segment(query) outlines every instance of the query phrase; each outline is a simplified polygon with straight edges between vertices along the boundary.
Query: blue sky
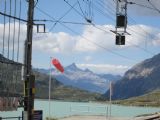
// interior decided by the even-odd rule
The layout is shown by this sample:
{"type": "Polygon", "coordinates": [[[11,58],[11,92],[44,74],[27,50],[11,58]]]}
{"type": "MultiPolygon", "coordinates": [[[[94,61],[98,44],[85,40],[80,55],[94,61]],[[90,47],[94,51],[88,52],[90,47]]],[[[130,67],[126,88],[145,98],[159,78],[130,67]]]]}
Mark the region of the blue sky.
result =
{"type": "MultiPolygon", "coordinates": [[[[35,22],[46,24],[47,33],[38,33],[34,32],[33,43],[33,67],[44,68],[48,68],[50,56],[54,57],[59,59],[64,66],[69,65],[76,62],[77,66],[83,69],[88,68],[95,72],[99,73],[103,73],[122,74],[128,69],[134,65],[145,59],[149,58],[159,53],[160,47],[160,28],[159,30],[160,25],[159,21],[160,17],[160,12],[136,5],[128,5],[128,26],[127,31],[132,34],[126,36],[126,46],[115,46],[115,35],[109,31],[115,29],[115,3],[111,0],[92,0],[92,17],[93,17],[92,21],[95,26],[91,25],[82,25],[62,23],[57,23],[55,27],[51,29],[54,23],[52,22],[35,22]]],[[[39,0],[37,5],[35,8],[35,19],[57,20],[63,16],[65,16],[59,21],[74,22],[83,23],[88,24],[84,18],[83,12],[87,11],[86,2],[79,0],[79,4],[76,0],[65,0],[69,3],[68,5],[64,0],[39,0]],[[74,9],[70,10],[71,9],[70,5],[74,6],[74,9]],[[69,9],[69,13],[65,14],[69,9]],[[82,9],[81,11],[80,6],[82,9]]],[[[154,7],[145,0],[132,0],[132,2],[150,7],[154,7]]],[[[159,9],[160,3],[156,0],[150,1],[159,9]]],[[[27,7],[25,5],[22,15],[25,19],[26,15],[25,15],[27,7]]],[[[26,27],[22,22],[23,26],[26,27]]],[[[25,27],[24,30],[25,33],[25,27]]]]}

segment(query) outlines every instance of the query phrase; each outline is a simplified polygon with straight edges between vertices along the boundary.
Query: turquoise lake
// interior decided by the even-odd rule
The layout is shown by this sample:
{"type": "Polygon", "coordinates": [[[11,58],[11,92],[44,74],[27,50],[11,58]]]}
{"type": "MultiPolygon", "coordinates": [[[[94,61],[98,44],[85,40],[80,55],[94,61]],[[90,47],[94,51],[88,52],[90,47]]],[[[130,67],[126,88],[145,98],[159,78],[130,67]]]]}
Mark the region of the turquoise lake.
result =
{"type": "MultiPolygon", "coordinates": [[[[73,115],[107,115],[109,110],[109,105],[105,104],[97,103],[92,103],[74,102],[65,102],[55,101],[51,101],[50,106],[51,112],[50,112],[52,117],[56,117],[59,118],[68,116],[73,115]]],[[[158,112],[160,112],[160,108],[144,107],[123,106],[116,105],[112,105],[111,110],[111,115],[117,117],[132,117],[143,114],[158,112]]],[[[49,105],[48,101],[42,100],[36,100],[35,103],[35,110],[43,110],[43,118],[49,116],[49,105]]],[[[18,111],[12,112],[0,112],[0,117],[15,117],[23,115],[22,114],[22,110],[24,109],[18,109],[18,111]]]]}

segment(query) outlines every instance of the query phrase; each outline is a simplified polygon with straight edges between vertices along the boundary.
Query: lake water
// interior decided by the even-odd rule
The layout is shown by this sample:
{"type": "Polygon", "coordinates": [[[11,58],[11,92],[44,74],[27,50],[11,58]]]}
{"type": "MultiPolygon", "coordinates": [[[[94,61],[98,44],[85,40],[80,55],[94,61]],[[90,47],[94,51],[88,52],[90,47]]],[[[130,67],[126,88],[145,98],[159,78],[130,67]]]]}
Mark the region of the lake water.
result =
{"type": "MultiPolygon", "coordinates": [[[[68,102],[52,101],[50,105],[51,112],[50,112],[52,117],[58,117],[56,118],[64,117],[72,115],[107,115],[109,110],[109,105],[105,104],[97,103],[90,103],[68,102]]],[[[111,110],[112,108],[111,112],[112,116],[119,117],[132,117],[143,114],[158,112],[160,112],[160,108],[142,107],[125,106],[113,105],[112,104],[111,110]]],[[[43,118],[49,116],[49,112],[48,107],[49,106],[48,101],[42,100],[36,100],[35,103],[35,109],[38,110],[43,110],[43,118]]],[[[24,109],[18,109],[18,111],[12,112],[0,112],[0,117],[15,117],[23,115],[22,114],[22,110],[24,109]]]]}

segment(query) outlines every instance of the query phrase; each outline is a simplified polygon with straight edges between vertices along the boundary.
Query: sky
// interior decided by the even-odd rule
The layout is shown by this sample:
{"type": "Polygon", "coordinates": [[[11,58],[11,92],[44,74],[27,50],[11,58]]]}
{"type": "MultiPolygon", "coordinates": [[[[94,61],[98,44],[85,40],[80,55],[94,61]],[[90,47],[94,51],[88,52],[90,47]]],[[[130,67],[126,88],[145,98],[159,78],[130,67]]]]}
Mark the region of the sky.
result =
{"type": "MultiPolygon", "coordinates": [[[[50,58],[56,58],[60,60],[63,66],[67,66],[74,63],[79,67],[83,69],[87,68],[97,73],[105,73],[118,74],[122,75],[130,68],[138,63],[155,55],[159,53],[160,47],[160,19],[160,4],[159,0],[151,0],[150,3],[145,0],[128,0],[128,2],[132,2],[136,4],[128,4],[127,16],[128,18],[127,32],[132,35],[126,35],[126,46],[119,46],[115,45],[115,34],[109,30],[115,30],[116,6],[114,0],[88,0],[92,2],[91,3],[90,7],[86,0],[38,0],[38,1],[35,7],[34,16],[34,20],[47,20],[46,22],[42,21],[35,21],[35,24],[45,24],[46,29],[46,33],[36,33],[36,26],[34,26],[33,41],[33,48],[32,63],[33,67],[38,68],[49,68],[50,58]],[[93,24],[88,23],[85,18],[91,18],[93,24]],[[81,24],[72,24],[74,23],[83,23],[81,24]],[[60,21],[55,24],[56,20],[60,21]],[[67,23],[65,22],[73,22],[71,23],[67,23]]],[[[26,38],[26,23],[22,22],[21,21],[20,41],[20,52],[21,56],[20,60],[23,61],[24,41],[26,38]]],[[[22,7],[21,18],[27,19],[27,2],[24,0],[22,0],[22,7]]],[[[0,16],[0,28],[2,32],[4,29],[4,24],[3,16],[0,16]]],[[[15,33],[18,33],[18,20],[15,23],[15,33]]],[[[7,31],[9,24],[6,19],[6,37],[8,33],[7,31]]],[[[11,29],[14,30],[14,22],[15,21],[11,20],[11,29]]],[[[4,4],[3,0],[1,0],[3,7],[0,8],[0,11],[4,11],[4,4]]],[[[3,31],[0,35],[1,41],[1,49],[2,47],[3,31]]],[[[17,0],[17,9],[16,11],[19,11],[19,3],[17,0]]],[[[12,2],[12,8],[14,12],[14,2],[12,2]]],[[[5,49],[7,49],[7,41],[5,44],[5,49]]],[[[11,36],[13,37],[13,32],[11,32],[11,36]]],[[[7,11],[9,8],[7,5],[7,11]]],[[[10,3],[7,1],[8,5],[10,3]]],[[[18,17],[18,12],[16,14],[18,17]]]]}

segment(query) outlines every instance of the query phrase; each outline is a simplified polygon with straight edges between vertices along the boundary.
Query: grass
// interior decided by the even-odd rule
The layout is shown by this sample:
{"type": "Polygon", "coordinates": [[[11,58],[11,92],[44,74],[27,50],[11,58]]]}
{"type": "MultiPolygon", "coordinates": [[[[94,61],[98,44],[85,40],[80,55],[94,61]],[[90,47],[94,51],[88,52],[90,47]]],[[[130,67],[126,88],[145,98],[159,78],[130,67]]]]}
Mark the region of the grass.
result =
{"type": "Polygon", "coordinates": [[[156,107],[160,107],[160,90],[156,90],[158,91],[154,91],[150,93],[146,94],[142,96],[130,98],[125,100],[121,100],[115,101],[112,103],[118,104],[125,105],[129,106],[127,105],[140,106],[147,106],[156,107]]]}
{"type": "Polygon", "coordinates": [[[47,116],[46,120],[58,120],[57,118],[51,118],[49,119],[47,116]]]}

